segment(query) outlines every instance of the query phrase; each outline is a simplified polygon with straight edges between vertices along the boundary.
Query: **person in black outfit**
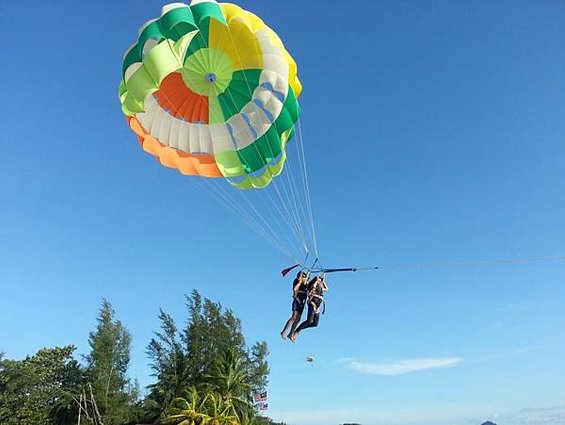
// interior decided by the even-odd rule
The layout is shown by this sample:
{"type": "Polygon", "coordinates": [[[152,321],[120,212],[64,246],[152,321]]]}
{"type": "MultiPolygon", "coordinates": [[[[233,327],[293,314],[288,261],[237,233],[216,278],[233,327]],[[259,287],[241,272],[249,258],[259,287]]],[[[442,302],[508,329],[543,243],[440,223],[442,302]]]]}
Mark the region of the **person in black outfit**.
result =
{"type": "Polygon", "coordinates": [[[324,302],[323,295],[329,289],[325,281],[325,277],[321,276],[316,276],[308,284],[308,318],[298,326],[298,328],[288,337],[294,342],[301,331],[307,328],[318,326],[321,310],[324,302]]]}
{"type": "Polygon", "coordinates": [[[303,312],[306,302],[308,289],[306,272],[300,270],[293,282],[293,295],[292,312],[291,316],[287,321],[281,332],[281,336],[283,339],[287,339],[286,330],[290,327],[288,338],[292,335],[297,327],[303,312]]]}

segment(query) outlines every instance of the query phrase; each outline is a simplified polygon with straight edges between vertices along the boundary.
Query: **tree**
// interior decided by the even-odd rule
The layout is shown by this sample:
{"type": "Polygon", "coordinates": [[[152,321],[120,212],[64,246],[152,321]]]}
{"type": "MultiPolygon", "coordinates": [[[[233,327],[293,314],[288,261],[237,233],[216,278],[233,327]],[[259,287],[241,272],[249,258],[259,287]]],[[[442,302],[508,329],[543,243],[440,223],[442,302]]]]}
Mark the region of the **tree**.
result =
{"type": "Polygon", "coordinates": [[[287,425],[286,423],[282,422],[274,422],[271,418],[258,415],[253,418],[252,425],[287,425]]]}
{"type": "Polygon", "coordinates": [[[137,397],[137,389],[131,383],[127,375],[127,371],[130,361],[130,352],[131,336],[128,330],[115,317],[115,313],[109,301],[103,300],[97,320],[98,324],[96,330],[89,334],[90,354],[85,357],[88,382],[92,388],[92,394],[105,425],[119,425],[127,423],[132,413],[132,409],[137,397]]]}
{"type": "Polygon", "coordinates": [[[224,310],[220,304],[212,302],[208,299],[203,299],[197,291],[193,291],[191,297],[187,297],[186,302],[189,318],[182,335],[182,342],[190,361],[188,365],[190,375],[194,385],[204,381],[210,376],[220,360],[221,362],[228,352],[234,357],[240,357],[242,366],[247,373],[247,379],[252,391],[260,392],[266,388],[269,369],[266,360],[268,350],[265,342],[256,342],[250,350],[247,346],[241,327],[241,322],[230,309],[224,310]]]}
{"type": "Polygon", "coordinates": [[[239,423],[248,423],[253,416],[254,412],[251,395],[252,389],[251,376],[244,364],[244,359],[233,347],[226,349],[213,365],[210,375],[206,376],[201,388],[213,391],[222,395],[223,399],[232,406],[232,414],[238,419],[239,423]]]}
{"type": "Polygon", "coordinates": [[[161,331],[155,333],[155,338],[152,338],[147,349],[147,353],[152,361],[153,376],[157,377],[157,382],[149,386],[150,390],[150,394],[145,401],[145,408],[147,417],[152,421],[160,416],[164,411],[183,390],[189,386],[187,383],[191,381],[188,365],[189,360],[186,353],[181,344],[176,324],[170,315],[161,310],[158,317],[161,323],[161,331]]]}
{"type": "Polygon", "coordinates": [[[174,399],[172,405],[166,409],[167,415],[158,422],[164,425],[186,425],[190,424],[209,425],[239,425],[242,423],[234,413],[234,408],[230,401],[225,399],[221,394],[213,391],[198,391],[195,387],[191,387],[183,392],[183,396],[174,399]]]}
{"type": "MultiPolygon", "coordinates": [[[[188,320],[183,330],[179,331],[171,316],[160,310],[161,329],[150,342],[147,350],[157,382],[149,387],[151,389],[145,404],[152,410],[146,419],[153,420],[163,413],[184,390],[192,387],[204,392],[209,391],[221,394],[224,401],[228,400],[237,406],[236,413],[241,414],[249,407],[253,392],[265,390],[269,371],[266,359],[268,350],[265,342],[254,344],[250,350],[247,346],[241,328],[241,323],[231,310],[224,310],[221,305],[201,297],[197,291],[193,291],[190,297],[186,296],[186,305],[188,312],[188,320]]],[[[247,417],[253,417],[253,411],[246,412],[247,417]]]]}
{"type": "Polygon", "coordinates": [[[35,355],[27,357],[22,361],[4,359],[3,354],[0,358],[0,423],[7,425],[31,424],[38,425],[46,425],[50,424],[65,425],[75,424],[78,408],[74,398],[83,382],[84,375],[78,362],[73,358],[74,346],[70,345],[65,347],[45,348],[38,351],[35,355]]]}

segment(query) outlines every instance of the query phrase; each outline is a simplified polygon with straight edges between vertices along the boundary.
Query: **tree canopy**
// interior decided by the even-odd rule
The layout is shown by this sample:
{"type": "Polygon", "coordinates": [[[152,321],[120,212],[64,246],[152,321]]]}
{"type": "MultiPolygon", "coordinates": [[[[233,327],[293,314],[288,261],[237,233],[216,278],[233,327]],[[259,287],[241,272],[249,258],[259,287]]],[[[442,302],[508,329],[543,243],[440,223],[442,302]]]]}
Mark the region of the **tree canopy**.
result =
{"type": "Polygon", "coordinates": [[[115,316],[115,312],[109,301],[103,300],[97,320],[98,324],[95,330],[89,334],[90,353],[85,357],[87,379],[92,388],[92,392],[104,425],[117,425],[127,423],[132,415],[131,407],[137,399],[138,391],[131,383],[127,373],[130,361],[130,354],[131,336],[129,332],[115,316]]]}
{"type": "Polygon", "coordinates": [[[241,327],[241,323],[231,310],[225,309],[219,304],[202,297],[196,290],[186,297],[186,305],[188,316],[183,328],[179,329],[170,315],[161,310],[159,314],[161,329],[149,343],[147,352],[151,360],[156,382],[151,386],[147,401],[148,406],[158,406],[160,410],[152,410],[153,419],[163,415],[178,397],[188,388],[196,388],[221,394],[233,404],[239,420],[245,423],[253,417],[252,394],[265,389],[269,371],[266,359],[268,352],[266,342],[257,342],[248,348],[241,327]]]}
{"type": "Polygon", "coordinates": [[[268,351],[266,342],[246,343],[240,321],[233,312],[193,291],[186,299],[186,321],[179,327],[171,316],[161,309],[158,314],[160,326],[146,348],[156,381],[147,388],[147,395],[140,400],[137,385],[128,377],[132,335],[117,317],[110,302],[103,299],[98,314],[96,327],[88,335],[89,352],[82,357],[82,362],[75,359],[75,345],[42,349],[22,360],[8,360],[0,350],[0,423],[7,425],[33,424],[38,425],[73,425],[79,423],[86,425],[133,425],[137,423],[243,425],[275,425],[270,419],[259,415],[253,403],[253,394],[266,391],[269,369],[267,361],[268,351]]]}
{"type": "Polygon", "coordinates": [[[70,345],[65,347],[47,348],[40,349],[37,353],[22,360],[10,360],[0,357],[0,423],[8,425],[33,424],[37,425],[60,424],[71,424],[73,418],[78,410],[73,401],[73,395],[77,393],[83,379],[83,372],[78,362],[72,358],[75,347],[70,345]]]}

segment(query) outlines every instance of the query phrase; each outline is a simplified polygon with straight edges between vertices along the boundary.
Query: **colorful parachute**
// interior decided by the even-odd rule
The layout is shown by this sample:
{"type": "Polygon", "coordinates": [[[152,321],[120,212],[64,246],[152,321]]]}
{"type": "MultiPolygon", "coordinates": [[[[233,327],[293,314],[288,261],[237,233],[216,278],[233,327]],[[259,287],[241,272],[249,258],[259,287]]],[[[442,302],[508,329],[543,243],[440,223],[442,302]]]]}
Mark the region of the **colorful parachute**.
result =
{"type": "Polygon", "coordinates": [[[219,3],[212,0],[193,0],[191,4],[173,3],[164,7],[160,18],[149,21],[140,28],[138,42],[129,49],[124,58],[119,94],[122,107],[131,128],[137,135],[144,150],[158,158],[163,165],[177,169],[183,174],[207,177],[223,177],[240,189],[263,188],[282,172],[286,159],[285,145],[294,135],[299,112],[297,100],[302,88],[297,76],[296,64],[284,47],[279,37],[256,16],[233,4],[219,3]]]}

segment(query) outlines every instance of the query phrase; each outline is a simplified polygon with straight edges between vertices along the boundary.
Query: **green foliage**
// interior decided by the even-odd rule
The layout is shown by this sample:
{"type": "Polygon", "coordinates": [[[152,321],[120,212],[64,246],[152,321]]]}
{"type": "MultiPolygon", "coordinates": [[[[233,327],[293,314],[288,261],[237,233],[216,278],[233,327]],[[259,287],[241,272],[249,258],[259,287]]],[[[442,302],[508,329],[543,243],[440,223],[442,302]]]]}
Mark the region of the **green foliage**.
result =
{"type": "Polygon", "coordinates": [[[253,406],[251,401],[252,383],[252,377],[248,370],[244,364],[244,358],[232,347],[226,349],[215,361],[212,367],[211,374],[206,376],[204,381],[200,387],[221,394],[224,400],[228,402],[232,407],[233,415],[237,417],[239,423],[249,423],[254,414],[253,406]]]}
{"type": "Polygon", "coordinates": [[[271,418],[260,416],[255,416],[252,425],[287,425],[286,423],[280,422],[275,422],[270,419],[271,418]]]}
{"type": "Polygon", "coordinates": [[[234,413],[234,407],[230,400],[226,400],[221,394],[213,391],[198,391],[196,388],[192,387],[183,392],[183,396],[175,398],[170,407],[166,409],[167,415],[158,423],[166,425],[240,425],[240,421],[234,413]]]}
{"type": "Polygon", "coordinates": [[[179,340],[177,328],[172,318],[167,314],[161,310],[158,317],[161,323],[161,332],[157,332],[148,345],[147,352],[152,361],[152,368],[158,380],[156,384],[150,386],[150,393],[148,398],[146,399],[145,404],[150,419],[156,419],[164,410],[166,406],[172,403],[173,399],[179,395],[183,389],[187,387],[186,383],[189,379],[188,359],[179,340]]]}
{"type": "Polygon", "coordinates": [[[132,384],[127,375],[130,358],[131,335],[117,318],[111,304],[104,300],[99,311],[96,329],[89,334],[90,353],[84,357],[85,365],[81,366],[73,357],[75,346],[45,348],[21,361],[6,359],[0,351],[0,425],[77,425],[80,410],[80,423],[86,425],[123,425],[158,421],[164,425],[276,425],[270,419],[257,415],[252,402],[252,393],[265,391],[269,370],[267,362],[268,349],[265,342],[259,342],[248,348],[238,319],[231,310],[224,310],[221,305],[201,297],[196,290],[186,300],[188,319],[180,330],[170,315],[163,311],[159,312],[160,330],[150,342],[147,349],[156,381],[145,400],[138,401],[137,383],[132,384]]]}
{"type": "Polygon", "coordinates": [[[21,361],[5,359],[0,355],[0,423],[7,425],[31,424],[38,425],[64,425],[76,423],[76,417],[77,407],[73,397],[77,394],[83,379],[83,374],[77,361],[73,359],[74,346],[61,347],[40,349],[36,354],[21,361]]]}
{"type": "Polygon", "coordinates": [[[203,384],[208,386],[217,391],[229,397],[244,397],[250,394],[252,389],[249,374],[243,363],[243,357],[232,347],[219,354],[212,366],[210,375],[205,376],[203,384]]]}
{"type": "Polygon", "coordinates": [[[266,358],[268,352],[266,343],[256,343],[250,350],[247,346],[241,328],[240,320],[229,310],[224,310],[220,304],[202,298],[196,290],[186,300],[188,319],[184,329],[179,330],[171,317],[162,311],[160,313],[161,329],[150,342],[147,350],[157,382],[151,386],[146,405],[151,409],[147,419],[155,419],[163,414],[187,388],[196,388],[200,391],[221,394],[223,400],[232,404],[234,414],[241,423],[250,423],[254,413],[251,403],[252,392],[261,391],[266,387],[269,370],[266,358]]]}
{"type": "Polygon", "coordinates": [[[120,321],[115,319],[115,313],[111,305],[107,300],[103,300],[97,320],[98,324],[96,330],[89,335],[90,354],[85,357],[88,382],[91,384],[94,398],[98,409],[105,425],[119,425],[127,423],[132,414],[132,408],[138,396],[138,391],[131,383],[127,375],[127,371],[130,361],[130,352],[131,336],[129,332],[120,321]]]}
{"type": "Polygon", "coordinates": [[[268,382],[268,376],[270,371],[268,366],[267,357],[269,353],[267,344],[264,340],[263,342],[256,342],[253,346],[249,358],[246,359],[246,367],[251,377],[252,389],[254,393],[258,393],[262,392],[266,389],[268,382]]]}

